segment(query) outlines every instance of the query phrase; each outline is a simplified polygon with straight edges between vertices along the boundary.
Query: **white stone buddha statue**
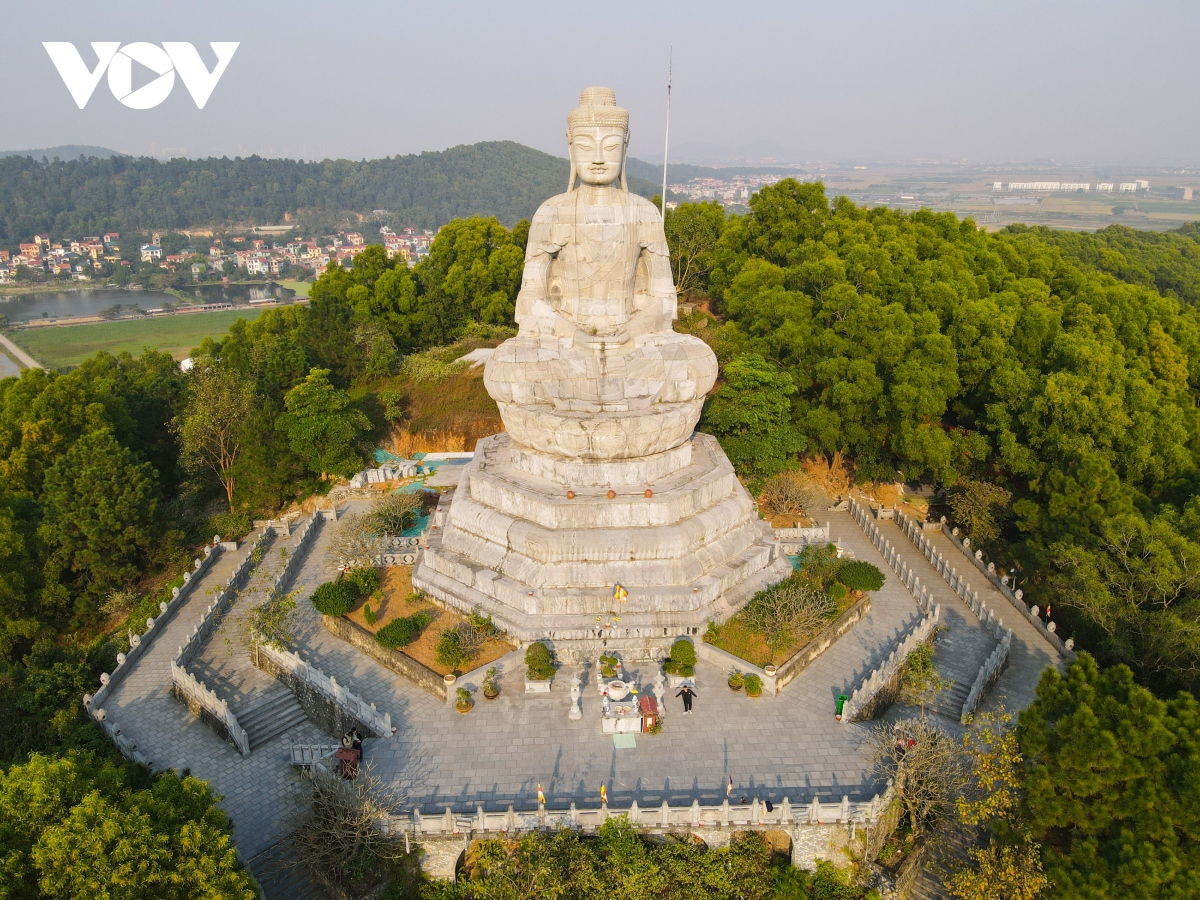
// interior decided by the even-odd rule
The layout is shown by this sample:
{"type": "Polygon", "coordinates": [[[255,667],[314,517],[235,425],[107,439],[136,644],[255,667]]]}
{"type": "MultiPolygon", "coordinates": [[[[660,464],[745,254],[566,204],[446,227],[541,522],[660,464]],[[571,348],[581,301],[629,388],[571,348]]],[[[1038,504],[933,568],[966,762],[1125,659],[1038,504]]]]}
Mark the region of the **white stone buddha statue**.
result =
{"type": "Polygon", "coordinates": [[[571,164],[569,190],[542,203],[531,222],[522,285],[514,310],[520,333],[497,348],[485,369],[485,383],[514,442],[540,452],[585,460],[629,459],[662,453],[689,439],[718,370],[714,354],[700,339],[672,332],[678,308],[662,217],[654,204],[628,191],[624,169],[628,136],[628,113],[616,105],[612,90],[594,86],[581,92],[580,105],[569,113],[567,134],[571,164]]]}

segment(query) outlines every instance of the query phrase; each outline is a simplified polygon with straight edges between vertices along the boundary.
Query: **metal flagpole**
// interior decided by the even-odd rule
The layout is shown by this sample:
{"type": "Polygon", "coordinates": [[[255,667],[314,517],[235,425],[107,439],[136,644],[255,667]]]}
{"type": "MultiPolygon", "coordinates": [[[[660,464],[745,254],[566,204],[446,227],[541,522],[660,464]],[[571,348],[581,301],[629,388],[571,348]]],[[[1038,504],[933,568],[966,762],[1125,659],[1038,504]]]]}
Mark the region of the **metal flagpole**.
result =
{"type": "Polygon", "coordinates": [[[665,205],[667,189],[667,163],[669,144],[669,125],[671,98],[671,92],[673,68],[673,44],[669,52],[669,66],[666,129],[664,145],[663,184],[660,205],[660,212],[665,220],[665,205]]]}

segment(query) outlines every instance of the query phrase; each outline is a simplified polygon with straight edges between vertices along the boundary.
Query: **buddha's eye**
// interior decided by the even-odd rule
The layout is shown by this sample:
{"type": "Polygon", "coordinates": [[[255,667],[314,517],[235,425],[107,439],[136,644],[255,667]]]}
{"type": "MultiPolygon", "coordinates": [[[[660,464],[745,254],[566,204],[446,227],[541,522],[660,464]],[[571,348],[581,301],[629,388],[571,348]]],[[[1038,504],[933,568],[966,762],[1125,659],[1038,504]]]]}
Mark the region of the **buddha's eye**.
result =
{"type": "Polygon", "coordinates": [[[603,143],[603,149],[610,152],[619,149],[621,145],[621,138],[610,138],[603,143]]]}

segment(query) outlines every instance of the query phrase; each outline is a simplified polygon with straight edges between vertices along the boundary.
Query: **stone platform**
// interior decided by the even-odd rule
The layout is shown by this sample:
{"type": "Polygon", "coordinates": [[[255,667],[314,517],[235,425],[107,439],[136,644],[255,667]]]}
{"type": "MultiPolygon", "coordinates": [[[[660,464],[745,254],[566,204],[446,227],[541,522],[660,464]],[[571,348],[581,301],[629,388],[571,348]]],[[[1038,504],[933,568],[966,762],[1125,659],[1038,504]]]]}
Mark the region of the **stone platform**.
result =
{"type": "Polygon", "coordinates": [[[456,492],[442,501],[412,579],[415,587],[464,612],[478,607],[519,640],[626,641],[654,653],[680,634],[696,635],[708,621],[723,621],[738,610],[758,589],[787,577],[790,567],[715,439],[702,433],[665,452],[637,458],[591,461],[548,456],[515,444],[507,433],[480,440],[474,460],[465,468],[456,492]],[[612,599],[617,582],[629,591],[624,603],[612,599]]]}

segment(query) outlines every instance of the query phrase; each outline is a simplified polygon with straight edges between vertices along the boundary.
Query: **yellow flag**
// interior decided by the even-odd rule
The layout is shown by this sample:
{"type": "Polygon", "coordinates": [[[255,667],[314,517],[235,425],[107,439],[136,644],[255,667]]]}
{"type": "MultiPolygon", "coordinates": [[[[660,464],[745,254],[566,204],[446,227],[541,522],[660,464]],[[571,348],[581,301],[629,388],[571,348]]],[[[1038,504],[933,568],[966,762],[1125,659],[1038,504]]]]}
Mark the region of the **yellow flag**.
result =
{"type": "Polygon", "coordinates": [[[537,789],[538,803],[544,805],[546,801],[541,784],[539,782],[537,789]]]}
{"type": "Polygon", "coordinates": [[[613,598],[618,601],[625,602],[628,595],[628,591],[621,584],[617,583],[614,587],[613,598]]]}
{"type": "Polygon", "coordinates": [[[603,804],[607,804],[607,795],[606,786],[602,783],[600,791],[601,800],[603,804]]]}

